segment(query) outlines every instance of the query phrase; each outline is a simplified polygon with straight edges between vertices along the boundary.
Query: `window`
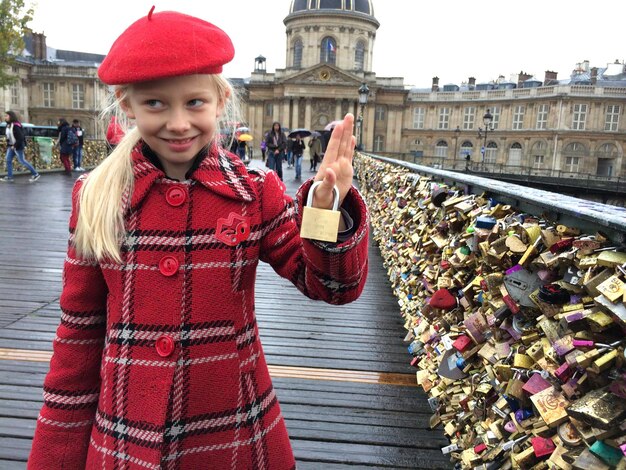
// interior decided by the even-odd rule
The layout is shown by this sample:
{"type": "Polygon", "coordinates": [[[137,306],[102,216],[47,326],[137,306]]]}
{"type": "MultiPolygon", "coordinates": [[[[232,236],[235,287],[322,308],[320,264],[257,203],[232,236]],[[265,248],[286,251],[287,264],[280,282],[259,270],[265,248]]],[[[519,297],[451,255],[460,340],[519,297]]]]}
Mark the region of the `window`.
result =
{"type": "Polygon", "coordinates": [[[320,0],[320,9],[342,9],[342,0],[320,0]]]}
{"type": "Polygon", "coordinates": [[[47,82],[42,84],[43,92],[43,107],[49,107],[47,108],[55,107],[55,88],[54,83],[47,82]]]}
{"type": "Polygon", "coordinates": [[[543,166],[545,161],[545,155],[547,147],[546,143],[542,141],[539,141],[534,144],[532,148],[533,162],[533,167],[540,170],[543,166]]]}
{"type": "Polygon", "coordinates": [[[585,126],[587,110],[587,104],[575,104],[573,110],[573,119],[572,130],[585,130],[585,126]]]}
{"type": "Polygon", "coordinates": [[[302,67],[302,58],[303,44],[301,39],[297,39],[294,43],[293,50],[293,67],[297,69],[298,69],[302,67]]]}
{"type": "Polygon", "coordinates": [[[380,135],[375,136],[374,147],[374,151],[377,152],[383,152],[384,150],[384,136],[380,135]]]}
{"type": "Polygon", "coordinates": [[[384,106],[378,105],[375,110],[375,120],[378,121],[384,121],[385,119],[385,111],[386,111],[384,106]]]}
{"type": "Polygon", "coordinates": [[[476,108],[474,107],[465,107],[464,109],[463,124],[463,129],[466,130],[470,130],[474,129],[475,116],[476,112],[476,108]]]}
{"type": "Polygon", "coordinates": [[[438,129],[448,129],[449,127],[450,112],[450,108],[440,108],[439,113],[438,129]]]}
{"type": "Polygon", "coordinates": [[[606,109],[606,117],[604,131],[612,131],[614,132],[618,130],[619,124],[619,117],[621,109],[619,105],[608,105],[606,109]]]}
{"type": "Polygon", "coordinates": [[[442,140],[441,140],[437,142],[435,149],[435,157],[442,158],[447,158],[448,150],[448,145],[446,141],[442,140]]]}
{"type": "Polygon", "coordinates": [[[473,152],[473,144],[469,141],[464,141],[461,145],[461,149],[460,151],[459,158],[467,158],[469,155],[470,159],[473,152]]]}
{"type": "Polygon", "coordinates": [[[579,169],[579,164],[580,158],[578,157],[566,157],[565,166],[565,171],[577,173],[579,169]]]}
{"type": "Polygon", "coordinates": [[[17,83],[13,83],[11,86],[10,90],[11,98],[11,104],[14,106],[19,106],[20,102],[19,97],[20,97],[19,92],[19,88],[17,83]]]}
{"type": "Polygon", "coordinates": [[[497,154],[498,148],[496,143],[494,142],[488,142],[486,150],[485,148],[484,163],[493,164],[495,164],[497,159],[497,154]]]}
{"type": "Polygon", "coordinates": [[[495,130],[499,128],[500,112],[500,107],[496,106],[492,106],[490,109],[493,118],[491,126],[492,130],[495,130]]]}
{"type": "Polygon", "coordinates": [[[337,47],[336,42],[333,38],[329,37],[325,37],[321,43],[320,58],[320,62],[323,63],[336,64],[336,53],[337,47]]]}
{"type": "Polygon", "coordinates": [[[83,84],[72,84],[72,109],[83,109],[85,106],[85,92],[83,84]]]}
{"type": "Polygon", "coordinates": [[[520,143],[514,142],[511,146],[509,150],[508,163],[509,166],[517,166],[517,167],[521,166],[522,154],[522,147],[520,143]]]}
{"type": "Polygon", "coordinates": [[[514,107],[513,122],[512,129],[515,130],[519,130],[523,129],[523,125],[525,110],[525,106],[521,105],[519,105],[514,107]]]}
{"type": "Polygon", "coordinates": [[[365,43],[362,41],[358,41],[355,50],[355,69],[358,71],[364,71],[365,51],[365,43]]]}
{"type": "Polygon", "coordinates": [[[581,143],[577,142],[572,142],[564,147],[563,152],[565,166],[566,167],[562,169],[569,172],[578,172],[580,164],[582,160],[587,154],[587,150],[581,143]]]}
{"type": "Polygon", "coordinates": [[[413,128],[416,129],[424,129],[425,117],[425,108],[414,108],[413,113],[413,128]]]}
{"type": "Polygon", "coordinates": [[[547,123],[549,111],[549,104],[542,104],[538,106],[536,129],[547,129],[547,123]]]}
{"type": "Polygon", "coordinates": [[[267,103],[265,107],[265,116],[268,117],[273,117],[273,103],[267,103]]]}

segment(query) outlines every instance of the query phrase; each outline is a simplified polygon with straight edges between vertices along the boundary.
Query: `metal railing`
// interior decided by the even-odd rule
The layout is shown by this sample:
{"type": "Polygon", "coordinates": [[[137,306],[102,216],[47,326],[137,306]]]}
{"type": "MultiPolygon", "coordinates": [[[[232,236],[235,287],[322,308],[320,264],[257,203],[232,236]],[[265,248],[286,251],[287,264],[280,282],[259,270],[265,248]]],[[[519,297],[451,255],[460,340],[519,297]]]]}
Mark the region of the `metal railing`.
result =
{"type": "Polygon", "coordinates": [[[424,157],[414,157],[413,163],[438,169],[466,172],[488,176],[492,175],[507,179],[526,182],[558,185],[560,184],[575,187],[622,194],[626,194],[626,176],[614,176],[596,175],[585,172],[580,172],[555,169],[535,168],[535,167],[484,162],[468,162],[459,159],[455,160],[443,157],[424,157]]]}

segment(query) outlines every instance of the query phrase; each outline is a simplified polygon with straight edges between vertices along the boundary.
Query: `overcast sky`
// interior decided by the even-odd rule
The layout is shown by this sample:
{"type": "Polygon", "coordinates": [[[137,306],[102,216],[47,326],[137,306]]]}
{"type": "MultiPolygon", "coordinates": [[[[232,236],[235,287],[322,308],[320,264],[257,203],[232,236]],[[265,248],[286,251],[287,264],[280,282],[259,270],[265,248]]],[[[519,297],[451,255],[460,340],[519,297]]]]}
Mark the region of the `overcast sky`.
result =
{"type": "MultiPolygon", "coordinates": [[[[450,0],[438,1],[416,0],[374,0],[374,13],[380,24],[375,42],[373,71],[380,77],[404,77],[405,84],[428,89],[434,76],[440,77],[440,84],[459,83],[474,75],[478,83],[497,79],[500,74],[508,79],[521,71],[536,75],[542,81],[546,70],[558,72],[558,79],[567,78],[577,63],[589,59],[591,66],[603,67],[617,60],[623,62],[626,57],[626,42],[623,35],[623,19],[626,13],[626,2],[619,0],[596,0],[586,3],[567,0],[484,1],[450,0]]],[[[146,15],[154,3],[157,11],[174,10],[200,17],[219,26],[231,36],[236,52],[234,61],[225,67],[225,75],[230,78],[249,77],[254,67],[254,58],[259,55],[266,56],[268,72],[285,67],[285,28],[283,20],[289,12],[291,0],[121,0],[65,2],[38,0],[31,28],[46,34],[48,46],[60,49],[106,54],[116,37],[136,19],[146,15]]]]}

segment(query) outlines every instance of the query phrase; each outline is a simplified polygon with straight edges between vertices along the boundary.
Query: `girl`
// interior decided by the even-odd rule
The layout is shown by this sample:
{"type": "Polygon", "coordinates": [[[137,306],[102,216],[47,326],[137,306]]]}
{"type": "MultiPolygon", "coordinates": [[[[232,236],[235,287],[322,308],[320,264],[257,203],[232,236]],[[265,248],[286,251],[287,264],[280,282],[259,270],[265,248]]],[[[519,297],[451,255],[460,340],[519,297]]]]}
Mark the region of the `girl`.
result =
{"type": "Polygon", "coordinates": [[[13,171],[13,159],[16,155],[19,163],[27,168],[31,172],[31,176],[28,182],[36,182],[41,176],[25,158],[25,147],[26,143],[24,131],[17,115],[14,111],[8,110],[5,115],[7,147],[6,158],[7,175],[0,180],[3,182],[14,182],[13,171]]]}
{"type": "Polygon", "coordinates": [[[133,24],[117,39],[98,71],[102,82],[114,86],[119,106],[136,124],[106,160],[76,183],[70,220],[70,241],[64,269],[64,286],[60,301],[62,316],[54,343],[54,353],[44,385],[44,404],[40,413],[29,461],[29,469],[292,469],[296,465],[260,342],[254,312],[254,282],[257,263],[263,260],[310,298],[336,304],[349,302],[360,296],[367,273],[368,215],[359,193],[352,187],[353,117],[349,114],[335,130],[326,158],[315,178],[321,184],[312,190],[313,179],[305,182],[293,202],[275,173],[246,169],[240,159],[218,146],[219,120],[238,122],[229,112],[234,90],[219,73],[235,52],[226,33],[202,20],[174,12],[152,13],[133,24]],[[313,205],[326,210],[333,205],[335,186],[339,193],[345,230],[339,233],[339,243],[321,243],[299,237],[303,201],[314,190],[313,205]]]}

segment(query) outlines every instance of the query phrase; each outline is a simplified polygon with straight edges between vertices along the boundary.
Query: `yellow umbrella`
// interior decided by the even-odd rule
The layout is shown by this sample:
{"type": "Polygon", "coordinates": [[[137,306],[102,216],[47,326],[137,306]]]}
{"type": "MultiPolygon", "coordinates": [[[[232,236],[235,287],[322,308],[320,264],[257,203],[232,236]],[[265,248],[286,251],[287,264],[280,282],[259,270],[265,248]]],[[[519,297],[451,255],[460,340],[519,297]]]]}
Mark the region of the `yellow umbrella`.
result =
{"type": "Polygon", "coordinates": [[[238,136],[238,140],[241,141],[247,142],[253,140],[253,136],[249,134],[241,134],[238,136]]]}

